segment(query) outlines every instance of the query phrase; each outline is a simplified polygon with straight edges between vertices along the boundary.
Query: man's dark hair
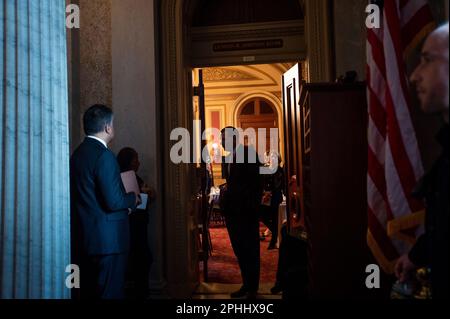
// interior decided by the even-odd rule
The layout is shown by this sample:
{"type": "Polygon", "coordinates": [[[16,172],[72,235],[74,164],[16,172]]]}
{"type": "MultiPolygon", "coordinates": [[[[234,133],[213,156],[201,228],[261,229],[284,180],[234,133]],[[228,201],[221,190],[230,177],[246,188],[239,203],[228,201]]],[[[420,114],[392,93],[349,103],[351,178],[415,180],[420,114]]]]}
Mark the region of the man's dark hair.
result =
{"type": "Polygon", "coordinates": [[[104,130],[105,126],[112,123],[113,117],[113,113],[112,109],[104,105],[98,104],[92,106],[84,113],[83,120],[84,131],[86,135],[91,135],[99,133],[104,130]]]}
{"type": "Polygon", "coordinates": [[[235,134],[238,139],[239,135],[239,132],[235,127],[231,126],[226,126],[228,127],[224,127],[221,131],[222,136],[223,135],[227,132],[229,132],[235,134]]]}

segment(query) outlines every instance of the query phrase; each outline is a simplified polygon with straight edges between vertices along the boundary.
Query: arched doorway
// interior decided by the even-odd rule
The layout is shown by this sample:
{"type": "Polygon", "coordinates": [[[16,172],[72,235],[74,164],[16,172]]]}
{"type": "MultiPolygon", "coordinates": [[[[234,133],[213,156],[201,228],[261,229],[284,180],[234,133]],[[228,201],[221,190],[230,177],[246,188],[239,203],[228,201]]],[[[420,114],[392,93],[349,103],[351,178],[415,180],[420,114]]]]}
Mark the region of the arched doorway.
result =
{"type": "MultiPolygon", "coordinates": [[[[251,144],[259,151],[260,151],[258,147],[261,142],[259,134],[263,130],[265,130],[265,151],[271,151],[271,135],[270,129],[278,128],[278,115],[275,106],[269,101],[261,97],[255,97],[243,103],[238,112],[237,123],[238,127],[245,131],[250,128],[255,130],[256,136],[256,141],[243,141],[247,144],[251,144]]],[[[274,151],[279,151],[278,149],[274,151]]]]}

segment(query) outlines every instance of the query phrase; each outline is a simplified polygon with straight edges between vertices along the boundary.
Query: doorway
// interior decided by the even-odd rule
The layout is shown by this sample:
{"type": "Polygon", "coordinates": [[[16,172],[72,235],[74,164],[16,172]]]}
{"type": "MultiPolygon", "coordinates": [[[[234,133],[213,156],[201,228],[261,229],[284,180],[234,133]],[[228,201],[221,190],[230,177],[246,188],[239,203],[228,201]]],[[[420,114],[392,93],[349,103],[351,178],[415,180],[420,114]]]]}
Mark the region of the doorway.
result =
{"type": "MultiPolygon", "coordinates": [[[[282,83],[282,75],[295,63],[277,63],[273,64],[220,66],[201,68],[204,91],[204,101],[200,103],[196,97],[193,104],[194,118],[199,118],[199,114],[204,114],[205,129],[213,129],[217,132],[227,126],[234,126],[243,130],[252,129],[257,133],[256,139],[248,142],[258,149],[259,142],[263,142],[258,134],[258,130],[266,130],[265,147],[260,154],[260,162],[264,161],[265,151],[270,151],[271,141],[270,129],[277,129],[279,142],[272,151],[280,153],[284,149],[283,136],[282,83]],[[204,105],[204,111],[200,110],[201,105],[204,105]]],[[[212,205],[209,210],[208,223],[209,239],[211,247],[207,264],[203,259],[199,261],[200,274],[205,274],[201,279],[202,284],[213,285],[237,285],[241,283],[240,270],[230,242],[223,216],[217,204],[209,201],[212,205]],[[204,267],[208,267],[206,273],[204,267]]],[[[260,227],[261,239],[260,251],[261,261],[261,293],[268,294],[275,281],[278,259],[278,249],[268,249],[272,234],[262,222],[260,227]]],[[[220,137],[212,131],[206,135],[211,162],[212,182],[213,189],[207,193],[213,194],[225,181],[222,177],[222,168],[220,162],[223,152],[220,141],[220,137]]],[[[199,85],[199,69],[192,71],[194,87],[199,85]]]]}
{"type": "MultiPolygon", "coordinates": [[[[237,18],[227,25],[194,24],[195,14],[203,3],[197,0],[168,0],[157,2],[159,13],[156,20],[160,33],[158,40],[159,46],[159,69],[161,97],[161,138],[169,142],[162,146],[162,154],[161,171],[163,184],[165,220],[164,227],[165,256],[167,289],[170,295],[181,298],[191,295],[198,285],[199,281],[198,257],[195,221],[195,195],[198,190],[198,180],[197,167],[193,165],[174,165],[170,160],[170,150],[176,142],[169,139],[173,128],[182,127],[192,132],[192,69],[202,67],[214,67],[240,65],[250,65],[296,61],[306,61],[304,78],[319,81],[326,81],[330,79],[328,69],[331,57],[329,45],[328,20],[329,9],[327,0],[297,0],[300,4],[291,20],[287,19],[267,22],[254,21],[247,16],[237,18]],[[307,37],[304,29],[315,35],[307,37]]],[[[235,5],[235,13],[240,13],[238,7],[248,2],[240,2],[235,5]]],[[[235,114],[227,115],[227,119],[235,119],[235,114]]],[[[284,153],[282,144],[280,152],[284,153]]]]}

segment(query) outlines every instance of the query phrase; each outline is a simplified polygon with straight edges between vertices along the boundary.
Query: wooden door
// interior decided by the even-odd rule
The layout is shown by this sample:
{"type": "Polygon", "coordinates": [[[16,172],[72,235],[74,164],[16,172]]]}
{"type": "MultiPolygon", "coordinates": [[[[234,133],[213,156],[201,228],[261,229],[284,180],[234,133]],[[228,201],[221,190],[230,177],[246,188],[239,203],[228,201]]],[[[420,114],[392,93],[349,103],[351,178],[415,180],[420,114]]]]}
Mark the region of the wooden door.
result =
{"type": "Polygon", "coordinates": [[[287,206],[288,226],[290,230],[301,227],[304,228],[304,206],[302,192],[303,192],[302,177],[302,125],[303,121],[300,106],[299,108],[301,80],[301,64],[297,64],[282,76],[283,93],[283,113],[284,129],[285,151],[285,167],[287,198],[287,206]]]}
{"type": "MultiPolygon", "coordinates": [[[[209,163],[204,162],[202,158],[199,169],[200,171],[200,190],[195,199],[196,203],[195,205],[199,219],[199,224],[200,242],[199,253],[200,257],[203,262],[203,275],[206,282],[208,281],[208,261],[210,249],[209,222],[209,209],[208,204],[209,186],[212,184],[207,181],[212,176],[212,172],[207,171],[209,163]]],[[[198,97],[198,114],[196,119],[200,120],[200,125],[199,129],[201,133],[198,137],[195,137],[200,139],[201,150],[206,147],[206,141],[202,139],[202,134],[205,130],[205,91],[203,79],[203,69],[198,69],[198,86],[194,87],[194,96],[198,97]]]]}

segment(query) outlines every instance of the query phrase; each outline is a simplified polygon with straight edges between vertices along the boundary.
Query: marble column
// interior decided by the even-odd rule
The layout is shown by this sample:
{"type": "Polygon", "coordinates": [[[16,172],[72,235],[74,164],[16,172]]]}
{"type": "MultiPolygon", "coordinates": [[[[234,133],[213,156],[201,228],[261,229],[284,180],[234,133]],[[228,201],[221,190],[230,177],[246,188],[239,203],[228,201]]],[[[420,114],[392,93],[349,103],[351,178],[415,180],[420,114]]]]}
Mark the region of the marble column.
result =
{"type": "Polygon", "coordinates": [[[67,66],[65,12],[65,0],[2,0],[0,4],[0,127],[0,290],[0,298],[36,299],[41,298],[52,299],[69,298],[70,292],[65,285],[66,274],[65,270],[70,261],[70,221],[68,117],[67,66]]]}
{"type": "Polygon", "coordinates": [[[305,17],[305,31],[308,50],[308,56],[307,60],[309,77],[309,82],[326,82],[333,81],[332,68],[331,40],[330,23],[330,6],[328,0],[305,0],[305,8],[306,12],[305,17]]]}

